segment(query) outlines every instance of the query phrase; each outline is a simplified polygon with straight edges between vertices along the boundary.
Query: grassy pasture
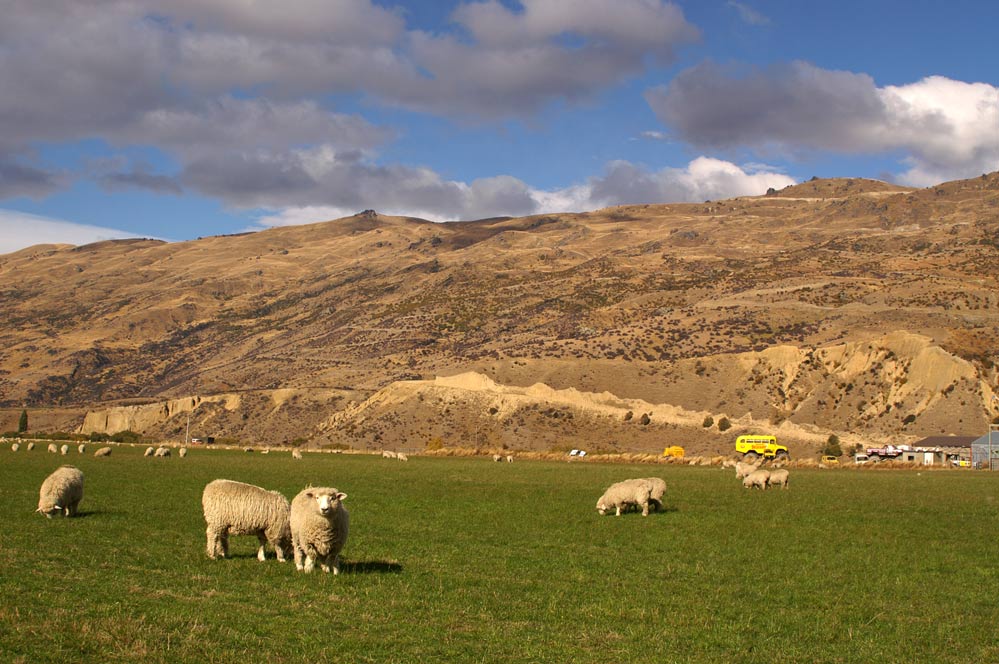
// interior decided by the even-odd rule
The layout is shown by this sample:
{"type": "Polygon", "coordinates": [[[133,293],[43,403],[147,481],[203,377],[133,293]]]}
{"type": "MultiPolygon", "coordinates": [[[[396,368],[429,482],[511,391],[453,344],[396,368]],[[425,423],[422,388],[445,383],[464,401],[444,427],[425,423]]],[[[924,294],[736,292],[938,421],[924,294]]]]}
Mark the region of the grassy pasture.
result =
{"type": "Polygon", "coordinates": [[[497,464],[483,459],[415,458],[407,463],[367,456],[260,454],[195,449],[187,459],[143,459],[140,448],[118,447],[110,458],[29,452],[0,449],[0,488],[4,509],[0,540],[0,662],[381,662],[976,662],[999,661],[998,476],[969,472],[792,470],[789,491],[750,492],[740,486],[730,469],[524,462],[497,464]],[[292,564],[255,560],[256,538],[232,537],[230,561],[207,560],[200,496],[206,482],[223,476],[294,494],[307,484],[336,486],[347,493],[352,525],[342,576],[296,573],[292,564]],[[654,474],[670,485],[663,514],[599,517],[593,505],[607,483],[654,474]],[[87,478],[80,518],[49,520],[33,512],[41,479],[63,462],[79,466],[87,478]]]}

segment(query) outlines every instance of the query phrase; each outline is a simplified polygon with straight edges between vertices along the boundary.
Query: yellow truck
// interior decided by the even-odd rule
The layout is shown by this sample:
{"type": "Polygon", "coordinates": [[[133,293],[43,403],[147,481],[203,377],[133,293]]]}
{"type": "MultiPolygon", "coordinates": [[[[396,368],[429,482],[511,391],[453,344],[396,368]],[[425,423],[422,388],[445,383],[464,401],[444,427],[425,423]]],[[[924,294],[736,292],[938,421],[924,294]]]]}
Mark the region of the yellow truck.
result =
{"type": "Polygon", "coordinates": [[[742,454],[746,461],[754,462],[761,457],[772,459],[789,459],[790,455],[787,447],[778,444],[775,435],[742,435],[737,438],[735,445],[736,452],[742,454]]]}
{"type": "Polygon", "coordinates": [[[663,452],[662,456],[667,457],[672,457],[683,458],[685,454],[685,451],[683,447],[674,445],[665,448],[663,452]]]}

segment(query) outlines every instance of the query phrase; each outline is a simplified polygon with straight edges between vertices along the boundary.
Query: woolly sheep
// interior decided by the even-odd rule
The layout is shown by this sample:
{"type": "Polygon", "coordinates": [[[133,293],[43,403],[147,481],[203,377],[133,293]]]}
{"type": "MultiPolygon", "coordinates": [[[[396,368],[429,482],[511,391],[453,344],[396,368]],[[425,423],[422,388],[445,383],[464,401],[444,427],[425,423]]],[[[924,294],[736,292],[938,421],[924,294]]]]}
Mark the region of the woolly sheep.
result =
{"type": "Polygon", "coordinates": [[[256,535],[260,544],[257,555],[258,561],[266,560],[265,545],[269,542],[274,549],[279,561],[284,562],[291,548],[291,535],[289,519],[290,505],[285,496],[276,491],[270,491],[254,485],[223,479],[217,479],[207,484],[203,492],[202,501],[204,517],[206,522],[207,554],[209,558],[228,557],[228,535],[256,535]]]}
{"type": "Polygon", "coordinates": [[[746,488],[756,487],[762,489],[766,489],[770,475],[770,472],[766,470],[755,470],[743,479],[743,486],[746,488]]]}
{"type": "Polygon", "coordinates": [[[342,503],[348,495],[333,488],[323,487],[319,488],[307,487],[294,497],[291,506],[291,529],[296,569],[307,573],[311,572],[317,559],[323,572],[329,573],[331,568],[334,574],[340,573],[339,555],[347,540],[349,528],[349,513],[342,503]]]}
{"type": "Polygon", "coordinates": [[[110,456],[112,452],[112,447],[103,447],[99,449],[94,453],[94,457],[103,457],[110,456]]]}
{"type": "Polygon", "coordinates": [[[171,451],[169,448],[161,446],[162,447],[157,448],[153,455],[156,457],[167,457],[171,456],[171,451]]]}
{"type": "Polygon", "coordinates": [[[650,485],[643,480],[636,480],[632,479],[616,483],[610,486],[598,500],[596,506],[597,511],[602,515],[612,508],[616,510],[615,515],[620,516],[623,510],[633,505],[642,507],[642,516],[647,516],[649,511],[649,501],[651,493],[650,485]]]}
{"type": "Polygon", "coordinates": [[[34,448],[35,447],[35,443],[33,442],[29,442],[27,448],[28,451],[32,451],[34,448]]]}
{"type": "Polygon", "coordinates": [[[514,460],[512,455],[507,455],[506,458],[506,462],[510,463],[514,462],[512,461],[514,460]]]}
{"type": "Polygon", "coordinates": [[[408,461],[408,456],[404,453],[401,452],[397,453],[396,458],[401,461],[408,461]]]}
{"type": "Polygon", "coordinates": [[[503,458],[502,456],[498,454],[494,454],[493,457],[493,461],[496,462],[500,462],[504,459],[503,458]]]}
{"type": "Polygon", "coordinates": [[[751,473],[759,469],[760,463],[758,462],[754,464],[740,461],[735,464],[736,479],[743,479],[751,473]]]}
{"type": "Polygon", "coordinates": [[[771,472],[769,477],[768,484],[771,486],[779,485],[783,488],[788,488],[789,484],[789,471],[786,469],[779,469],[771,472]]]}
{"type": "Polygon", "coordinates": [[[60,454],[63,455],[67,455],[69,450],[69,445],[67,444],[63,444],[60,448],[60,454]]]}
{"type": "Polygon", "coordinates": [[[182,458],[186,457],[186,456],[188,452],[187,448],[181,447],[178,452],[178,455],[182,458]]]}
{"type": "Polygon", "coordinates": [[[292,452],[292,457],[295,459],[303,459],[301,451],[297,449],[293,449],[292,452]]]}
{"type": "Polygon", "coordinates": [[[85,454],[86,450],[86,444],[82,444],[78,446],[78,453],[81,454],[85,454]]]}
{"type": "Polygon", "coordinates": [[[40,488],[37,512],[45,514],[47,518],[51,518],[53,514],[61,512],[68,517],[76,515],[78,505],[83,497],[83,473],[77,467],[65,465],[57,469],[44,480],[40,488]]]}
{"type": "Polygon", "coordinates": [[[382,451],[382,457],[385,458],[397,458],[397,454],[393,451],[389,451],[385,450],[386,451],[382,451]]]}
{"type": "Polygon", "coordinates": [[[48,453],[58,453],[58,449],[56,445],[54,443],[50,443],[47,448],[48,453]]]}
{"type": "Polygon", "coordinates": [[[16,452],[18,451],[20,446],[19,445],[18,443],[13,443],[11,446],[11,448],[12,452],[16,452]]]}
{"type": "Polygon", "coordinates": [[[650,495],[649,499],[650,503],[654,508],[654,512],[662,510],[662,500],[667,488],[664,480],[657,477],[641,478],[641,480],[647,483],[650,489],[650,495]]]}
{"type": "Polygon", "coordinates": [[[152,446],[148,446],[144,453],[144,457],[149,457],[154,456],[155,452],[155,450],[152,446]]]}

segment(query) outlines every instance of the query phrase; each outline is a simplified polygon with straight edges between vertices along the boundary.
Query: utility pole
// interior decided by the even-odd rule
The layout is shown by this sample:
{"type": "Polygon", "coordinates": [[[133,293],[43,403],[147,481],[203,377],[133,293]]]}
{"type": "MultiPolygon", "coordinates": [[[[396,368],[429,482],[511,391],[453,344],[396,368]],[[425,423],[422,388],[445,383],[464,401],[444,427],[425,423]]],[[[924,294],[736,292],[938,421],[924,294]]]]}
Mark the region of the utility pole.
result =
{"type": "Polygon", "coordinates": [[[190,440],[190,411],[187,415],[187,420],[185,440],[185,446],[189,448],[190,440]]]}

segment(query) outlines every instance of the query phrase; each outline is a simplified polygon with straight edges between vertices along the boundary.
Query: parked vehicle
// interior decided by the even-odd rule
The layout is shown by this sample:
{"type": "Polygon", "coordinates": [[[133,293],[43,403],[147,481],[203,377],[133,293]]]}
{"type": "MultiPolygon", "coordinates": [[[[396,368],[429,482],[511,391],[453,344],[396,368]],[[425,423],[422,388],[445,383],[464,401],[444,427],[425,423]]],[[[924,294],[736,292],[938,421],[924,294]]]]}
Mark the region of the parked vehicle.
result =
{"type": "Polygon", "coordinates": [[[902,455],[902,453],[911,449],[907,446],[898,446],[889,445],[879,448],[867,448],[866,451],[870,461],[875,462],[896,459],[902,455]]]}
{"type": "Polygon", "coordinates": [[[854,463],[858,465],[866,464],[870,461],[870,457],[866,454],[861,453],[857,453],[854,457],[854,463]]]}
{"type": "Polygon", "coordinates": [[[683,458],[685,455],[685,451],[683,447],[674,445],[665,448],[663,452],[662,456],[666,457],[670,457],[683,458]]]}
{"type": "Polygon", "coordinates": [[[749,462],[754,462],[761,457],[772,459],[779,459],[786,460],[790,458],[788,447],[778,444],[775,436],[769,435],[742,435],[737,438],[735,445],[736,452],[742,454],[744,459],[749,462]]]}
{"type": "Polygon", "coordinates": [[[839,463],[838,458],[830,455],[823,455],[820,460],[820,463],[827,465],[838,465],[839,463]]]}

